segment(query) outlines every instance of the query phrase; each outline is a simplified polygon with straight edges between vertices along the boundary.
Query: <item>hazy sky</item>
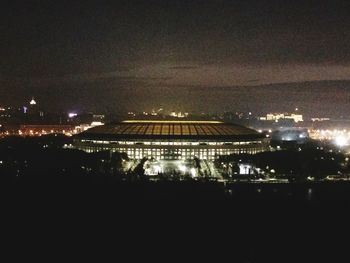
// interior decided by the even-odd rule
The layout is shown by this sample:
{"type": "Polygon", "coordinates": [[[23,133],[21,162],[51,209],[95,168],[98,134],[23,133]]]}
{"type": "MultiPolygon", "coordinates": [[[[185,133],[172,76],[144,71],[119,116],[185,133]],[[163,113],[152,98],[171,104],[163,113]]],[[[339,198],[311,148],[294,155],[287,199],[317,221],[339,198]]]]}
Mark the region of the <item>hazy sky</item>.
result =
{"type": "Polygon", "coordinates": [[[20,103],[32,95],[38,97],[45,107],[77,109],[110,110],[139,109],[166,106],[188,110],[212,109],[213,111],[262,107],[267,110],[283,108],[287,105],[303,105],[306,111],[318,112],[323,107],[308,109],[308,105],[325,105],[336,114],[338,110],[333,108],[334,99],[341,94],[339,110],[350,112],[350,108],[342,98],[349,96],[344,80],[350,80],[350,3],[346,1],[248,1],[223,1],[219,0],[207,1],[131,1],[23,1],[2,2],[0,13],[0,30],[1,34],[0,49],[0,103],[20,103]],[[342,80],[329,85],[319,81],[312,88],[304,83],[321,80],[342,80]],[[287,100],[265,102],[268,97],[276,96],[287,100]],[[291,85],[268,86],[275,83],[300,83],[291,85]],[[245,86],[261,86],[257,91],[245,86]],[[303,98],[298,95],[304,85],[303,98]],[[318,97],[319,91],[327,96],[318,97]]]}

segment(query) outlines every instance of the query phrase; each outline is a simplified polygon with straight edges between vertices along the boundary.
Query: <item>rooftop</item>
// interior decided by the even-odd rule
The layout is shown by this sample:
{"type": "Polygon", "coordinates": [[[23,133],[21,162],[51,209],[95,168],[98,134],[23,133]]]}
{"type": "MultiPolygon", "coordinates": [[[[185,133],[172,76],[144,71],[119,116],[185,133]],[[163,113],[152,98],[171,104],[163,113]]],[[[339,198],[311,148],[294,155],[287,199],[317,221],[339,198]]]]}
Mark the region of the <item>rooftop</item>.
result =
{"type": "Polygon", "coordinates": [[[107,137],[119,139],[153,139],[157,138],[162,139],[203,139],[238,138],[263,138],[264,136],[256,131],[243,126],[215,121],[163,121],[159,120],[155,121],[154,120],[150,121],[144,120],[140,121],[134,120],[130,120],[117,123],[100,126],[90,129],[78,135],[78,137],[89,137],[87,138],[96,137],[107,137]]]}

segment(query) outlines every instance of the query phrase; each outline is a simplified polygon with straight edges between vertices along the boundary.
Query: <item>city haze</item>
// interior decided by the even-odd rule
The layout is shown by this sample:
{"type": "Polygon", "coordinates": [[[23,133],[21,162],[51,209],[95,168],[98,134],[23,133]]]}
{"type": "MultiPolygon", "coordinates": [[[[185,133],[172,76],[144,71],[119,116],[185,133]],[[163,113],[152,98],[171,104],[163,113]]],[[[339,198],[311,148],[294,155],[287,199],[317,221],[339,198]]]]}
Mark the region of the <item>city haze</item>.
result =
{"type": "Polygon", "coordinates": [[[0,47],[2,58],[0,64],[0,105],[22,104],[34,95],[47,110],[85,110],[119,112],[126,109],[143,110],[167,106],[174,110],[197,111],[253,110],[262,112],[290,110],[299,106],[306,115],[327,114],[336,116],[349,114],[348,101],[348,81],[350,77],[350,42],[348,8],[347,1],[323,1],[321,6],[318,1],[247,1],[179,1],[174,2],[154,1],[107,1],[103,2],[67,1],[39,3],[35,1],[6,1],[1,8],[2,41],[0,47]],[[336,100],[337,107],[332,106],[336,100]]]}

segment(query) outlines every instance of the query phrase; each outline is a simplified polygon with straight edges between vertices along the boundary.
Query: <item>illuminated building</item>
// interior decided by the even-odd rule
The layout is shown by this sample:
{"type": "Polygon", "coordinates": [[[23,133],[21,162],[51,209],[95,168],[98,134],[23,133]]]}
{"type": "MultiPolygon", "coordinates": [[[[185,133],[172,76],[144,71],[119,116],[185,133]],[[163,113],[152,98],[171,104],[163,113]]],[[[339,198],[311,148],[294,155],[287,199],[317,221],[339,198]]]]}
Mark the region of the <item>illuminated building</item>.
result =
{"type": "Polygon", "coordinates": [[[274,121],[278,122],[281,119],[290,119],[297,123],[303,121],[303,115],[299,114],[288,114],[280,113],[274,114],[270,113],[263,117],[260,117],[259,120],[268,121],[274,121]]]}
{"type": "Polygon", "coordinates": [[[314,117],[316,118],[311,118],[311,121],[313,122],[320,121],[318,122],[326,121],[330,121],[330,118],[324,118],[314,117]]]}
{"type": "Polygon", "coordinates": [[[268,140],[266,136],[246,127],[215,121],[144,121],[133,120],[118,123],[95,127],[79,134],[74,137],[74,147],[87,152],[108,151],[126,152],[131,159],[153,158],[159,160],[181,160],[197,158],[205,160],[215,160],[219,155],[224,155],[244,153],[253,154],[264,151],[268,149],[268,140]]]}
{"type": "Polygon", "coordinates": [[[180,112],[176,113],[178,112],[172,112],[168,115],[172,117],[183,118],[188,117],[189,114],[186,112],[184,113],[180,112]]]}

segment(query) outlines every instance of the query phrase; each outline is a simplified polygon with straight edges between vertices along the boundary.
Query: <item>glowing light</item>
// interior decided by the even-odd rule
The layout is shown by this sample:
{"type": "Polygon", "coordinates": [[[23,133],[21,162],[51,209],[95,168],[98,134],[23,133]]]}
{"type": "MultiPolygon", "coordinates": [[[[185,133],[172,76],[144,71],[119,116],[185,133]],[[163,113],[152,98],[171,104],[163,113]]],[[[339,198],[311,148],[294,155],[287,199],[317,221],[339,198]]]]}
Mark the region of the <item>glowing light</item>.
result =
{"type": "Polygon", "coordinates": [[[104,125],[104,123],[96,121],[95,121],[91,123],[91,126],[99,126],[104,125]]]}
{"type": "Polygon", "coordinates": [[[172,121],[154,120],[126,120],[122,122],[125,123],[181,123],[198,124],[211,124],[209,123],[216,124],[221,123],[223,122],[217,121],[172,121]]]}
{"type": "Polygon", "coordinates": [[[179,165],[179,170],[183,173],[185,173],[187,170],[186,166],[184,165],[179,165]]]}
{"type": "Polygon", "coordinates": [[[160,165],[155,165],[153,166],[155,173],[161,173],[161,169],[162,170],[160,165]]]}
{"type": "Polygon", "coordinates": [[[196,177],[197,176],[196,171],[196,169],[195,168],[191,168],[190,170],[192,177],[196,177]]]}
{"type": "Polygon", "coordinates": [[[250,171],[252,167],[250,166],[252,165],[244,164],[240,164],[239,167],[239,173],[242,174],[250,174],[250,171]]]}
{"type": "Polygon", "coordinates": [[[346,146],[348,143],[348,138],[343,137],[345,136],[340,135],[336,137],[335,140],[335,144],[340,147],[346,146]]]}
{"type": "Polygon", "coordinates": [[[68,113],[68,117],[71,118],[73,118],[77,116],[77,113],[68,113]]]}
{"type": "Polygon", "coordinates": [[[30,105],[36,105],[37,104],[35,100],[34,99],[33,97],[31,101],[30,100],[30,105]]]}

